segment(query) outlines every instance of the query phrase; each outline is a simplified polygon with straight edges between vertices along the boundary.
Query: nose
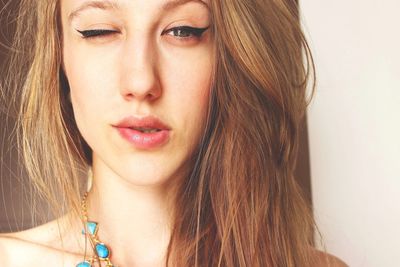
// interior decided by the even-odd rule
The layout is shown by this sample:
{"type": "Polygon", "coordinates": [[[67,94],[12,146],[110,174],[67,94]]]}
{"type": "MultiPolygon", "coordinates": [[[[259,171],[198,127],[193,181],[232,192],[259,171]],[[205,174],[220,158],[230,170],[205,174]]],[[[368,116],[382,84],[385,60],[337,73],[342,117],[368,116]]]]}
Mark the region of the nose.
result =
{"type": "Polygon", "coordinates": [[[151,41],[142,41],[146,38],[137,38],[134,40],[127,40],[124,47],[121,57],[122,62],[120,67],[122,68],[121,75],[120,92],[123,98],[129,101],[135,99],[139,101],[153,101],[161,96],[161,91],[156,61],[157,61],[157,56],[155,52],[154,45],[152,45],[151,41]]]}

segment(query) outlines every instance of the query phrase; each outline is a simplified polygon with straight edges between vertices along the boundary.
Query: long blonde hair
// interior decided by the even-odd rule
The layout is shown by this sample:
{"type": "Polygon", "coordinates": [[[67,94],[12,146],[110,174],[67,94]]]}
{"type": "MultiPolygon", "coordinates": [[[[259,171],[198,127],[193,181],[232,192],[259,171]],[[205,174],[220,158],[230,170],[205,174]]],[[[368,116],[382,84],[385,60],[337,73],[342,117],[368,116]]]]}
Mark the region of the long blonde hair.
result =
{"type": "MultiPolygon", "coordinates": [[[[297,2],[289,0],[212,0],[210,4],[213,21],[212,27],[217,54],[211,101],[205,133],[193,158],[193,167],[191,172],[181,184],[176,202],[177,215],[168,251],[168,261],[177,266],[260,266],[310,266],[310,258],[314,223],[311,212],[293,176],[298,146],[299,125],[308,104],[306,89],[310,77],[315,78],[313,60],[299,22],[297,2]]],[[[15,54],[10,64],[10,74],[7,83],[14,93],[13,102],[19,102],[19,139],[28,173],[38,190],[52,205],[55,211],[79,213],[82,188],[86,181],[83,174],[91,163],[91,151],[77,129],[68,97],[68,83],[62,71],[62,33],[59,1],[42,1],[22,0],[14,43],[15,54]]]]}

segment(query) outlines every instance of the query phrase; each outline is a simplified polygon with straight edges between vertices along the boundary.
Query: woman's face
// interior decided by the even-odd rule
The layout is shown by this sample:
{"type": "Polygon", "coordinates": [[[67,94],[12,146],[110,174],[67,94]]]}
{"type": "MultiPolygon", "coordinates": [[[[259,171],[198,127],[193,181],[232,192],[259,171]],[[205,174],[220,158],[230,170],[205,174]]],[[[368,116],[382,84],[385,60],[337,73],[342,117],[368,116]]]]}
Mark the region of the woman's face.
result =
{"type": "Polygon", "coordinates": [[[134,184],[143,185],[161,185],[184,169],[185,164],[192,154],[202,135],[208,106],[214,55],[209,11],[207,1],[158,0],[125,0],[107,1],[61,0],[61,7],[63,34],[63,65],[71,90],[71,99],[77,125],[82,135],[93,151],[93,162],[134,184]]]}

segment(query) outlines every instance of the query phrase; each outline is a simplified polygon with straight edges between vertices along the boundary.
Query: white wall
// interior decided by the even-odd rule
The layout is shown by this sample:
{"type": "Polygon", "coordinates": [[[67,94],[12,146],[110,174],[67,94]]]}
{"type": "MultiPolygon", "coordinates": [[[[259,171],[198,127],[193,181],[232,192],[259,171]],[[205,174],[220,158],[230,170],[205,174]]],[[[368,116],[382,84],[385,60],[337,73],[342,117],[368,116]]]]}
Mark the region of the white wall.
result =
{"type": "Polygon", "coordinates": [[[332,1],[310,0],[300,0],[305,29],[309,36],[317,67],[318,86],[316,96],[308,113],[313,199],[316,216],[323,234],[328,252],[337,255],[353,267],[400,267],[400,0],[340,0],[332,1]]]}

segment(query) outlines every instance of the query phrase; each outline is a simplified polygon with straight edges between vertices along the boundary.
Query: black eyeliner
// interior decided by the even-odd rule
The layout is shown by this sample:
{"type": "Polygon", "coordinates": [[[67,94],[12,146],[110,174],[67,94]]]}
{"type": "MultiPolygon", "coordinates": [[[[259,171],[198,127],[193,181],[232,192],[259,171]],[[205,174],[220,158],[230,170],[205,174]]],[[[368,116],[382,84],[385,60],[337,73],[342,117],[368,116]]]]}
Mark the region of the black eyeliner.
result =
{"type": "Polygon", "coordinates": [[[182,27],[177,27],[177,29],[187,30],[193,33],[196,37],[200,37],[210,26],[203,28],[196,28],[188,26],[180,26],[182,27]]]}
{"type": "Polygon", "coordinates": [[[179,27],[174,27],[163,31],[162,34],[164,34],[168,32],[173,31],[180,30],[187,31],[191,34],[192,34],[197,38],[201,37],[201,36],[210,26],[203,28],[199,28],[188,26],[177,26],[179,27]]]}
{"type": "Polygon", "coordinates": [[[112,33],[116,33],[118,31],[112,30],[99,29],[95,29],[93,30],[82,30],[84,31],[77,30],[84,38],[88,38],[103,35],[107,35],[112,33]]]}

